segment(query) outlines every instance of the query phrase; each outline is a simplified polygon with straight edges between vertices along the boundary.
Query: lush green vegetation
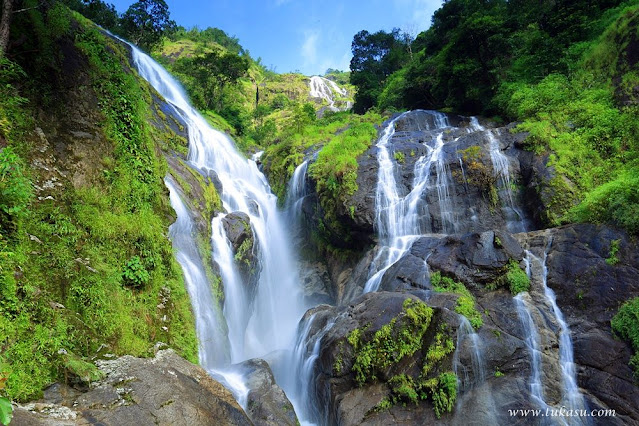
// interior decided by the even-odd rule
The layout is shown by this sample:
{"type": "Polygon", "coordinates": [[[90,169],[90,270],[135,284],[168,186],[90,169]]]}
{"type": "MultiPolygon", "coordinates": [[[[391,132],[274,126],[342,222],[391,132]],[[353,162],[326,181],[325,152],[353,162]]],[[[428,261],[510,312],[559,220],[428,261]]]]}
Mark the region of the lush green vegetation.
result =
{"type": "Polygon", "coordinates": [[[630,365],[634,368],[636,377],[639,378],[639,297],[635,297],[622,305],[618,312],[613,318],[611,322],[612,328],[618,336],[630,342],[631,345],[635,352],[634,356],[630,359],[630,365]]]}
{"type": "Polygon", "coordinates": [[[440,271],[435,271],[430,276],[430,281],[432,286],[435,291],[453,293],[459,295],[455,311],[468,319],[472,326],[476,329],[480,328],[483,324],[483,320],[480,313],[475,306],[475,300],[473,296],[463,283],[455,281],[449,277],[442,276],[440,271]]]}
{"type": "Polygon", "coordinates": [[[525,291],[529,291],[531,282],[526,272],[522,270],[517,261],[513,259],[510,259],[506,266],[502,268],[501,276],[487,286],[487,288],[493,290],[499,287],[505,287],[510,290],[511,294],[516,295],[521,292],[525,291]]]}
{"type": "Polygon", "coordinates": [[[158,130],[151,127],[151,95],[129,67],[126,50],[103,34],[91,23],[58,4],[16,16],[12,28],[15,37],[28,33],[34,35],[27,43],[11,51],[12,60],[3,57],[0,67],[1,90],[6,97],[0,105],[0,354],[0,376],[6,377],[6,393],[12,399],[25,400],[37,397],[46,385],[70,375],[88,381],[98,378],[89,361],[102,350],[118,354],[151,355],[155,341],[165,341],[193,362],[197,360],[197,347],[190,305],[166,230],[173,218],[163,181],[167,167],[154,140],[158,130]],[[44,168],[24,166],[39,161],[66,161],[64,154],[54,157],[41,146],[44,133],[33,132],[35,127],[50,128],[51,123],[40,122],[40,117],[55,118],[64,123],[79,105],[67,104],[49,94],[58,91],[60,82],[69,71],[79,73],[89,84],[71,88],[73,95],[85,99],[86,114],[98,123],[105,145],[84,160],[101,163],[100,173],[77,182],[59,178],[54,185],[44,185],[49,176],[44,168]],[[77,56],[84,67],[65,70],[64,54],[77,56]],[[58,44],[76,46],[62,53],[58,44]]]}
{"type": "MultiPolygon", "coordinates": [[[[369,110],[428,108],[473,114],[484,114],[523,122],[516,130],[528,132],[528,148],[549,158],[548,165],[553,174],[537,189],[546,196],[543,220],[549,225],[578,221],[613,223],[633,233],[639,232],[639,211],[637,157],[639,139],[636,62],[631,52],[637,48],[637,0],[626,0],[558,2],[448,0],[434,15],[431,27],[413,40],[399,31],[371,33],[363,31],[354,36],[351,81],[359,90],[354,109],[359,112],[369,110]]],[[[469,179],[491,199],[496,199],[490,174],[478,169],[469,179]]],[[[463,152],[468,163],[483,164],[474,151],[463,152]]]]}
{"type": "Polygon", "coordinates": [[[394,318],[387,324],[383,326],[374,334],[370,340],[364,341],[362,330],[356,329],[349,334],[348,341],[353,347],[355,354],[352,370],[355,374],[355,379],[360,387],[367,382],[376,381],[379,375],[390,366],[396,364],[406,356],[411,356],[422,347],[422,339],[430,324],[433,313],[432,309],[422,302],[411,299],[405,299],[403,306],[403,311],[398,317],[394,318]]]}
{"type": "MultiPolygon", "coordinates": [[[[423,361],[422,371],[416,378],[406,374],[399,374],[391,377],[387,382],[391,394],[377,405],[375,410],[387,409],[396,404],[417,403],[421,400],[431,399],[437,416],[440,417],[443,413],[452,411],[456,397],[457,385],[457,377],[451,372],[439,372],[443,362],[454,350],[454,344],[447,331],[445,324],[440,324],[430,341],[425,340],[433,321],[433,309],[418,300],[406,299],[403,304],[403,311],[371,336],[366,337],[368,326],[363,329],[354,329],[348,336],[347,340],[354,350],[354,359],[352,367],[356,383],[360,386],[376,381],[406,357],[410,357],[421,350],[423,361]]],[[[341,370],[342,360],[335,360],[341,370]]]]}

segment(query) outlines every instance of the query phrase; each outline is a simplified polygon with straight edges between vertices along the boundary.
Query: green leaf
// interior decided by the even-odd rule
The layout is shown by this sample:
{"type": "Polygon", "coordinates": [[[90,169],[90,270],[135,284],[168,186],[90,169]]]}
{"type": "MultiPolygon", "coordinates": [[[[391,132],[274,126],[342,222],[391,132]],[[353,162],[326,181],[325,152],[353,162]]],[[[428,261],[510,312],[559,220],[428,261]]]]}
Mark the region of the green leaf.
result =
{"type": "Polygon", "coordinates": [[[0,423],[5,426],[9,424],[12,418],[12,406],[9,400],[5,398],[0,398],[0,423]]]}

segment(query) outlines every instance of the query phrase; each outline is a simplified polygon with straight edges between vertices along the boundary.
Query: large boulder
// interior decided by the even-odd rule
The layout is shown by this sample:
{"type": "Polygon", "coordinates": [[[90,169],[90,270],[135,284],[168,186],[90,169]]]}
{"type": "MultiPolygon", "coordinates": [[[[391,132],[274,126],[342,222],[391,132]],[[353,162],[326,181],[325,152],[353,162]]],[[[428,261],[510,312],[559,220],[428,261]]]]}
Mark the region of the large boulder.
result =
{"type": "MultiPolygon", "coordinates": [[[[393,389],[397,382],[409,376],[416,381],[431,380],[431,386],[437,386],[439,374],[452,370],[452,340],[451,333],[457,319],[456,315],[446,310],[432,309],[416,297],[407,294],[379,292],[364,295],[352,301],[348,306],[338,307],[323,306],[307,314],[306,318],[313,321],[307,342],[308,357],[319,339],[319,355],[312,374],[314,382],[311,386],[315,391],[317,415],[329,424],[353,425],[366,424],[387,424],[394,421],[399,424],[433,423],[436,419],[431,400],[419,400],[419,404],[406,406],[399,402],[387,408],[380,408],[395,395],[393,389]],[[426,353],[434,346],[443,352],[431,364],[424,378],[421,374],[427,362],[426,353]],[[376,355],[368,358],[369,352],[376,355]]],[[[446,419],[450,416],[446,413],[439,413],[446,419]]]]}
{"type": "Polygon", "coordinates": [[[171,350],[158,351],[154,358],[144,359],[126,356],[114,360],[98,361],[98,368],[107,375],[104,380],[94,383],[90,391],[84,393],[62,392],[52,396],[53,400],[45,400],[23,406],[17,410],[12,425],[20,426],[45,425],[93,425],[98,424],[107,426],[136,425],[235,425],[251,425],[252,423],[234,399],[232,394],[212,378],[200,367],[186,361],[171,350]]]}
{"type": "Polygon", "coordinates": [[[240,364],[242,368],[245,372],[246,384],[249,389],[247,400],[247,414],[256,426],[274,426],[285,425],[294,426],[298,424],[298,420],[296,414],[292,405],[283,391],[276,383],[270,367],[266,361],[259,359],[251,359],[240,364]]]}

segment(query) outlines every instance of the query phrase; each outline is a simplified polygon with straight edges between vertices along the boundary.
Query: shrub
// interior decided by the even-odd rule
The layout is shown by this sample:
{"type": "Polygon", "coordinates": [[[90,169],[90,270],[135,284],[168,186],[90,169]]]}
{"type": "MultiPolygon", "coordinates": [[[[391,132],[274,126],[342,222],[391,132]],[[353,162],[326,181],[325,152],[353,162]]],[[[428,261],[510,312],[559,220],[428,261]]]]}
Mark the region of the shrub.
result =
{"type": "Polygon", "coordinates": [[[524,270],[521,269],[519,265],[515,260],[511,259],[507,266],[507,270],[505,278],[509,288],[512,294],[515,295],[519,293],[524,291],[528,291],[530,287],[530,279],[524,270]]]}
{"type": "Polygon", "coordinates": [[[136,288],[143,288],[148,282],[150,278],[150,274],[142,264],[142,262],[139,256],[134,256],[127,261],[122,274],[125,284],[131,287],[136,288]]]}
{"type": "Polygon", "coordinates": [[[624,303],[611,321],[611,325],[614,332],[623,339],[629,341],[635,352],[634,356],[630,359],[630,364],[634,369],[636,378],[639,378],[639,297],[636,297],[624,303]]]}

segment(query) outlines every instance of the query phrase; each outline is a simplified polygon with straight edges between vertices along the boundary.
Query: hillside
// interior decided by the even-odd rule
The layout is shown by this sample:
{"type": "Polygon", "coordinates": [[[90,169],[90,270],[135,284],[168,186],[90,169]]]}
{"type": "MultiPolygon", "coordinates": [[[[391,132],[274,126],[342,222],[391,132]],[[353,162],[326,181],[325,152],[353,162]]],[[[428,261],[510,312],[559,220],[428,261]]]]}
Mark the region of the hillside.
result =
{"type": "Polygon", "coordinates": [[[574,1],[448,0],[435,12],[430,28],[414,37],[399,30],[355,33],[350,72],[328,69],[323,77],[270,71],[222,28],[185,29],[171,20],[164,0],[138,1],[122,14],[101,0],[34,2],[14,2],[6,46],[0,42],[0,424],[25,425],[105,424],[248,425],[511,424],[538,424],[542,413],[566,424],[625,425],[639,422],[639,0],[574,1]]]}

